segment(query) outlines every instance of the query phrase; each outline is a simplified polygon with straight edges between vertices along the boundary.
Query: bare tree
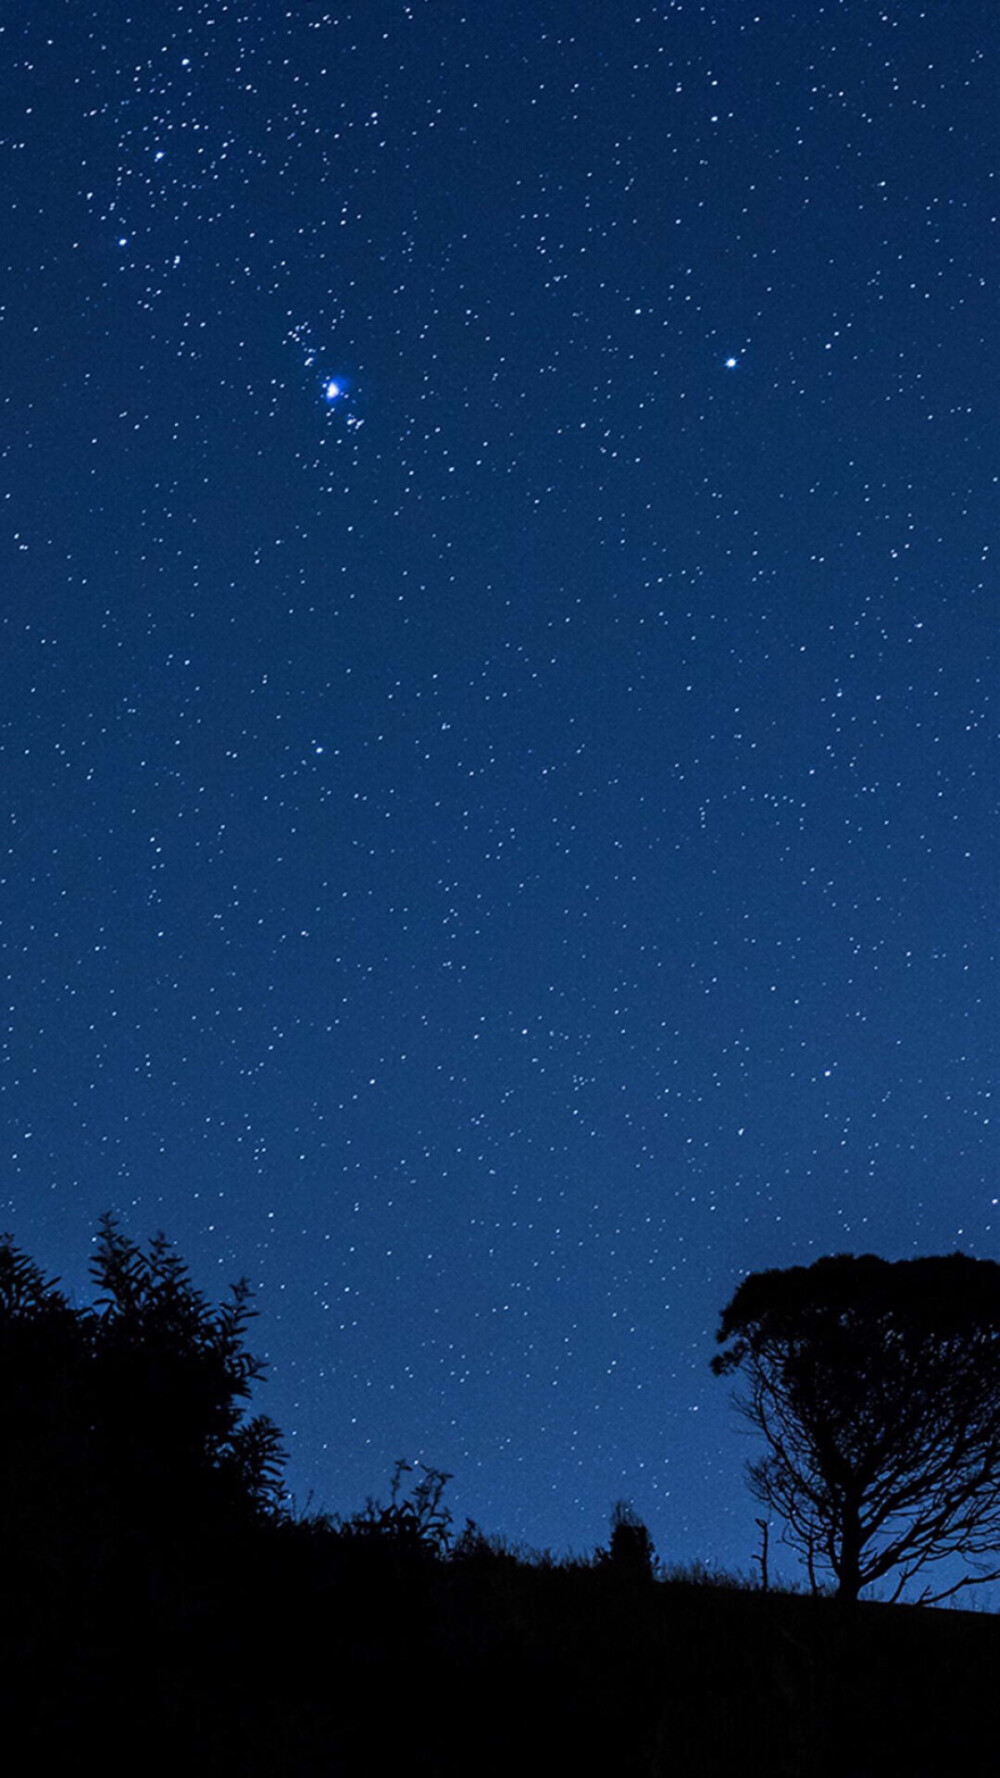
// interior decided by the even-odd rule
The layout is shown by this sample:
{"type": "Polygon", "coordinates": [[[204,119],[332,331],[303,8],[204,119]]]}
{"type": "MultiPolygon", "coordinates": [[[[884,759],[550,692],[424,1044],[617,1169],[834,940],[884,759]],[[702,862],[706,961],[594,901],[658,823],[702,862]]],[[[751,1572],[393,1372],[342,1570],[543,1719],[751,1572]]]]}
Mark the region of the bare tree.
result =
{"type": "Polygon", "coordinates": [[[767,1442],[765,1455],[747,1466],[751,1492],[785,1521],[785,1539],[809,1565],[833,1573],[841,1599],[854,1601],[861,1590],[891,1573],[897,1599],[914,1575],[948,1558],[963,1557],[969,1572],[936,1593],[928,1584],[919,1597],[929,1603],[1000,1575],[1000,1264],[959,1254],[892,1262],[871,1255],[826,1257],[809,1266],[750,1274],[722,1313],[718,1342],[729,1347],[711,1361],[717,1376],[740,1372],[747,1386],[736,1405],[767,1442]]]}

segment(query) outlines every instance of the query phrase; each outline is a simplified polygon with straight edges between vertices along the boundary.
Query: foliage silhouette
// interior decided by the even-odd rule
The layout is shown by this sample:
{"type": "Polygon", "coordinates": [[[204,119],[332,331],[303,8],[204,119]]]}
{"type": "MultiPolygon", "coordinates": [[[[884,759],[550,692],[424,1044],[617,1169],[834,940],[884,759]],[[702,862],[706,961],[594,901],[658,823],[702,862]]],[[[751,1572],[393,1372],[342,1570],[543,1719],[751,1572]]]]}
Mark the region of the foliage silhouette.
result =
{"type": "Polygon", "coordinates": [[[245,1421],[243,1404],[264,1372],[264,1362],[245,1350],[246,1325],[255,1315],[245,1279],[232,1286],[229,1299],[213,1309],[191,1281],[185,1265],[162,1234],[153,1237],[146,1252],[123,1234],[110,1214],[102,1219],[91,1269],[99,1293],[93,1308],[83,1314],[90,1347],[94,1428],[103,1461],[121,1501],[127,1497],[175,1513],[214,1509],[230,1513],[269,1514],[281,1508],[283,1452],[277,1427],[263,1414],[245,1421]]]}
{"type": "Polygon", "coordinates": [[[50,1592],[61,1584],[71,1557],[72,1536],[66,1509],[68,1476],[79,1488],[82,1455],[87,1434],[85,1398],[86,1344],[80,1321],[55,1281],[48,1281],[33,1261],[18,1251],[7,1236],[0,1239],[0,1548],[8,1596],[18,1601],[27,1620],[46,1609],[50,1592]]]}
{"type": "Polygon", "coordinates": [[[388,1504],[369,1497],[364,1509],[345,1520],[335,1520],[340,1536],[346,1541],[375,1542],[400,1554],[443,1556],[447,1553],[451,1539],[452,1512],[443,1503],[443,1494],[451,1475],[430,1466],[417,1465],[424,1472],[406,1494],[402,1490],[402,1476],[413,1473],[414,1466],[398,1458],[393,1471],[388,1504]]]}
{"type": "Polygon", "coordinates": [[[214,1309],[191,1283],[186,1268],[161,1235],[144,1252],[109,1216],[102,1219],[91,1268],[98,1295],[93,1305],[77,1308],[6,1235],[0,1241],[0,1541],[8,1567],[25,1591],[105,1584],[109,1564],[121,1570],[145,1552],[276,1515],[281,1511],[283,1454],[277,1428],[263,1415],[245,1419],[243,1405],[264,1366],[244,1349],[245,1328],[253,1313],[246,1283],[236,1284],[228,1301],[214,1309]]]}
{"type": "Polygon", "coordinates": [[[786,1541],[804,1558],[814,1583],[817,1568],[833,1572],[841,1600],[854,1601],[863,1587],[893,1573],[896,1599],[917,1573],[946,1558],[965,1557],[973,1571],[937,1593],[925,1586],[922,1600],[938,1600],[968,1586],[1000,1578],[1000,1569],[978,1562],[1000,1546],[1000,1265],[959,1254],[887,1263],[874,1255],[825,1257],[812,1265],[749,1275],[723,1312],[717,1339],[729,1347],[711,1361],[716,1375],[741,1372],[749,1388],[736,1405],[767,1442],[766,1455],[747,1466],[751,1491],[784,1520],[786,1541]]]}
{"type": "Polygon", "coordinates": [[[651,1579],[655,1570],[655,1548],[648,1528],[627,1500],[618,1500],[612,1509],[610,1544],[604,1558],[619,1574],[651,1579]]]}

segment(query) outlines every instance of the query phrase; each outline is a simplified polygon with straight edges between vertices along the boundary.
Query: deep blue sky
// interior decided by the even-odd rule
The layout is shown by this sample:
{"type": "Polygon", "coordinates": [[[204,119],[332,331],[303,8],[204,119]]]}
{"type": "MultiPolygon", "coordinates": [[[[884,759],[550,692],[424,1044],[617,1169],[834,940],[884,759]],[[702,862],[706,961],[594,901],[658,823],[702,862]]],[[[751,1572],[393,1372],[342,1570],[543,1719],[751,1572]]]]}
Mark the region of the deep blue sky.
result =
{"type": "Polygon", "coordinates": [[[384,1487],[397,1454],[452,1470],[455,1513],[536,1545],[594,1547],[616,1497],[631,1497],[665,1555],[747,1566],[757,1537],[740,1469],[749,1447],[709,1366],[718,1314],[745,1272],[844,1251],[1000,1255],[1000,1192],[990,1094],[998,1048],[995,684],[999,415],[997,21],[993,0],[526,1],[354,0],[349,5],[11,0],[2,23],[2,795],[7,844],[0,903],[8,1023],[0,1082],[5,1160],[0,1221],[80,1294],[98,1214],[111,1207],[136,1238],[164,1228],[212,1295],[242,1272],[255,1284],[271,1378],[259,1399],[286,1432],[296,1497],[345,1511],[384,1487]]]}

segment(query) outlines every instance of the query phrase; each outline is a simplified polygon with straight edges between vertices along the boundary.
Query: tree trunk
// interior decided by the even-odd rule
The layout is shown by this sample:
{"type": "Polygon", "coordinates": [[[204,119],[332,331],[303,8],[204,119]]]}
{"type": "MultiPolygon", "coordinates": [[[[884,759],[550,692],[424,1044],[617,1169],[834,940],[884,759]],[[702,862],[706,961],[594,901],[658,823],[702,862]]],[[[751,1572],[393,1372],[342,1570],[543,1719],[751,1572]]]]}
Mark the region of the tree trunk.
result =
{"type": "Polygon", "coordinates": [[[857,1601],[861,1585],[861,1561],[862,1543],[859,1510],[852,1504],[845,1504],[844,1511],[838,1577],[838,1599],[845,1605],[852,1605],[857,1601]]]}

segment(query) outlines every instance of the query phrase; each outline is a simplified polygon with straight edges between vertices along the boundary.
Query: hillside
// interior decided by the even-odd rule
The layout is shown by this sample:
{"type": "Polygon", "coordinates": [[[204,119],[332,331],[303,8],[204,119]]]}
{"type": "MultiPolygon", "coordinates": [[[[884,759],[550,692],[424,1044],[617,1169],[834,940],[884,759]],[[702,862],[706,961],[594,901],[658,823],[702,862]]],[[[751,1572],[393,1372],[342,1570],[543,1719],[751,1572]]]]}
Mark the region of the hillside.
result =
{"type": "Polygon", "coordinates": [[[104,1770],[302,1775],[402,1771],[431,1778],[508,1778],[508,1774],[611,1773],[639,1778],[766,1772],[772,1778],[952,1777],[981,1769],[977,1750],[991,1733],[1000,1630],[995,1617],[954,1610],[863,1604],[847,1621],[834,1600],[621,1574],[610,1563],[556,1563],[525,1559],[475,1538],[450,1559],[394,1548],[389,1540],[354,1543],[327,1527],[285,1524],[200,1554],[199,1565],[146,1563],[104,1595],[64,1602],[61,1614],[7,1625],[3,1667],[7,1732],[30,1742],[41,1720],[48,1758],[99,1750],[104,1770]]]}

